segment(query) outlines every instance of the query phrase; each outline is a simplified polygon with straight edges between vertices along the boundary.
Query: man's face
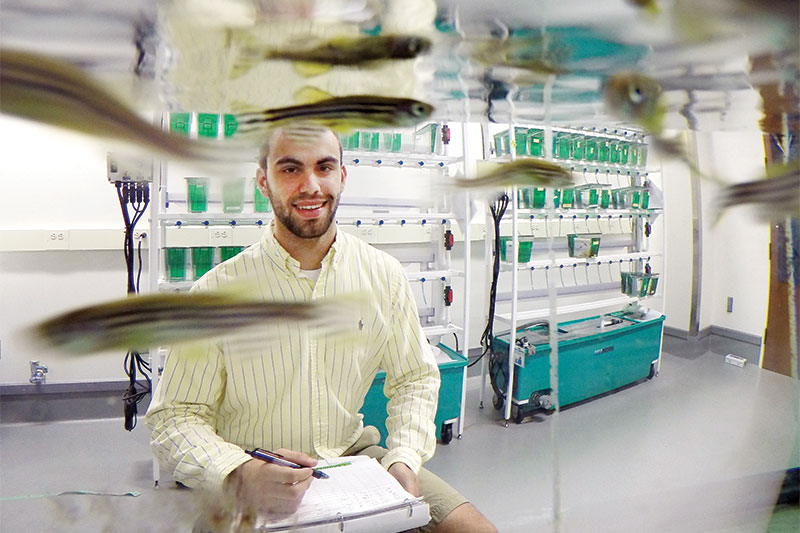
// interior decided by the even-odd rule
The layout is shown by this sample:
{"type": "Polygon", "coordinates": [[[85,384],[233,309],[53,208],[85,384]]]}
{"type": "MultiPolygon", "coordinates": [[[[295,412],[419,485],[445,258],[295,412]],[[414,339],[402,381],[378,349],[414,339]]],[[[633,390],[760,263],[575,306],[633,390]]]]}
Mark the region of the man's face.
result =
{"type": "Polygon", "coordinates": [[[330,228],[334,218],[347,173],[340,162],[340,149],[338,140],[333,132],[326,130],[313,137],[297,138],[283,131],[276,132],[271,139],[266,172],[259,168],[257,174],[260,189],[271,201],[277,222],[283,225],[294,235],[301,238],[316,238],[325,234],[330,228]]]}

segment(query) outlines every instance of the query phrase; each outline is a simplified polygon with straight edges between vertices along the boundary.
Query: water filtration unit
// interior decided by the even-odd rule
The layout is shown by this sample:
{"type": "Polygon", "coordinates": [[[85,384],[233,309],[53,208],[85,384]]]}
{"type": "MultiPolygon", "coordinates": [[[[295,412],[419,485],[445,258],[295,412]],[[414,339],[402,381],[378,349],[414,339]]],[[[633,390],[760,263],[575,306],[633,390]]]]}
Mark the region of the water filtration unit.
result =
{"type": "MultiPolygon", "coordinates": [[[[660,353],[664,315],[653,310],[634,313],[617,312],[558,324],[556,334],[558,341],[558,390],[559,402],[562,407],[577,403],[656,375],[660,353]]],[[[554,407],[550,377],[551,352],[550,341],[550,327],[548,321],[540,320],[517,328],[511,404],[511,418],[519,424],[526,415],[538,410],[551,411],[554,407]]],[[[498,409],[503,407],[508,386],[508,355],[510,331],[493,337],[490,364],[490,378],[495,392],[493,406],[498,409]]]]}

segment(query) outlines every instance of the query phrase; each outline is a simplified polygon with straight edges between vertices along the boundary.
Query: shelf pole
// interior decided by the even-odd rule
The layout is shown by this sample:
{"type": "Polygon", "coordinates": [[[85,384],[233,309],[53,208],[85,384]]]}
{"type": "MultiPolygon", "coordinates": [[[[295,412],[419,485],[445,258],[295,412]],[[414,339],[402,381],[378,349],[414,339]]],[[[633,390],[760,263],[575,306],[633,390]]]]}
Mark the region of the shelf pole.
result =
{"type": "MultiPolygon", "coordinates": [[[[508,352],[508,375],[504,418],[507,426],[511,415],[512,397],[515,369],[516,325],[517,320],[518,280],[518,211],[517,200],[518,186],[512,185],[511,192],[512,233],[511,237],[512,247],[511,251],[512,257],[512,276],[511,323],[511,328],[508,352]]],[[[512,161],[516,160],[516,150],[513,124],[509,124],[509,154],[512,161]]]]}

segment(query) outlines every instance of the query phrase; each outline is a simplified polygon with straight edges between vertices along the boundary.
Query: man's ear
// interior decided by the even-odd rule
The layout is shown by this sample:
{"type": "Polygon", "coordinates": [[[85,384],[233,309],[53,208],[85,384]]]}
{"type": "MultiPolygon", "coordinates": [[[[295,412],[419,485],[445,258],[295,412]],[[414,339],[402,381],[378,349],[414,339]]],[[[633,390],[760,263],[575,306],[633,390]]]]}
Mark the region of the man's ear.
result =
{"type": "Polygon", "coordinates": [[[347,175],[347,171],[345,166],[343,165],[341,165],[341,171],[342,175],[341,179],[341,183],[342,189],[344,186],[346,181],[347,175]]]}
{"type": "Polygon", "coordinates": [[[257,185],[260,191],[265,198],[269,197],[269,187],[266,175],[266,171],[259,167],[256,172],[256,177],[257,185]]]}

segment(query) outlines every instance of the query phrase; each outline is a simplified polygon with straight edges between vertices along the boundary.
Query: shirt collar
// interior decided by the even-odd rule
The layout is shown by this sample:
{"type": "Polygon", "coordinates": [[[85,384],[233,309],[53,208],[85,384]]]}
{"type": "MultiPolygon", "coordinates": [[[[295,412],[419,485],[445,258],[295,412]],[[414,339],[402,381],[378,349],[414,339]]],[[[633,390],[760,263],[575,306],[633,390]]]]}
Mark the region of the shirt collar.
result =
{"type": "MultiPolygon", "coordinates": [[[[292,257],[281,245],[274,236],[274,218],[267,226],[262,237],[262,245],[267,254],[276,265],[282,267],[291,272],[296,276],[300,274],[300,266],[299,261],[292,257]]],[[[337,228],[336,236],[328,252],[321,261],[323,270],[328,263],[332,269],[336,267],[341,259],[345,245],[346,237],[343,237],[343,233],[337,228]]]]}

